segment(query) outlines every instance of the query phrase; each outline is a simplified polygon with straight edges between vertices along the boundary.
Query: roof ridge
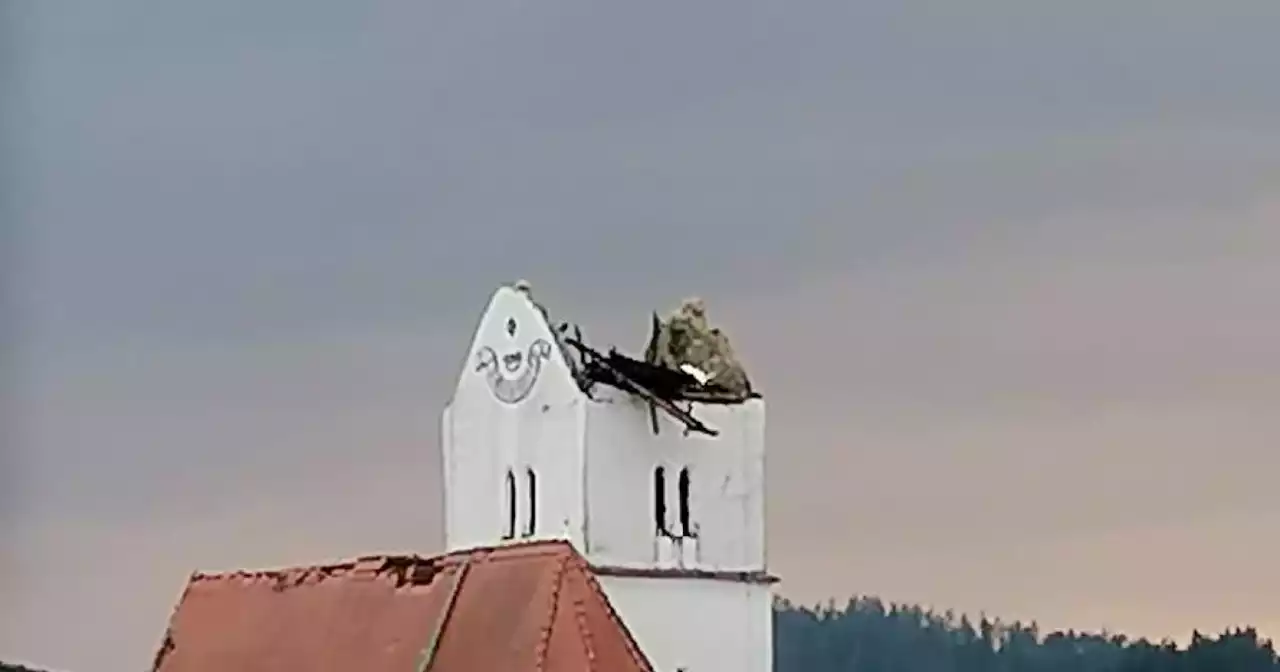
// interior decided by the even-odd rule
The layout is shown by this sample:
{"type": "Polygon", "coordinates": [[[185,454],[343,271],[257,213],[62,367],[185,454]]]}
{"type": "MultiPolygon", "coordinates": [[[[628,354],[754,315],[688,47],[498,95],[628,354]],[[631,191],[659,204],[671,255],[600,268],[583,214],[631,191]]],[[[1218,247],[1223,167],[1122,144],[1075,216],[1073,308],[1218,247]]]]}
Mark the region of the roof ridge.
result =
{"type": "Polygon", "coordinates": [[[196,570],[190,574],[190,581],[213,580],[233,578],[271,578],[298,573],[318,571],[322,572],[357,571],[375,564],[382,568],[389,564],[435,564],[450,556],[426,556],[415,554],[389,554],[364,555],[343,560],[332,560],[310,564],[292,564],[252,568],[242,568],[217,571],[206,571],[196,570]]]}
{"type": "Polygon", "coordinates": [[[345,559],[335,559],[309,564],[294,564],[268,565],[256,568],[239,568],[211,571],[195,570],[188,576],[188,582],[237,578],[257,579],[272,578],[299,573],[317,571],[327,573],[342,571],[356,571],[378,563],[381,569],[388,564],[430,564],[434,565],[461,564],[478,554],[490,554],[495,552],[513,550],[531,550],[540,547],[573,547],[567,539],[552,538],[527,540],[509,543],[464,548],[433,555],[423,555],[416,553],[398,553],[392,552],[362,555],[345,559]]]}
{"type": "Polygon", "coordinates": [[[580,573],[590,589],[602,603],[605,610],[609,617],[623,635],[625,647],[632,658],[645,672],[654,672],[651,664],[647,657],[643,654],[630,629],[618,614],[596,577],[593,571],[588,571],[592,568],[583,557],[579,555],[577,561],[582,570],[580,573]]]}
{"type": "Polygon", "coordinates": [[[483,561],[484,557],[473,557],[464,561],[456,572],[454,581],[432,635],[422,653],[417,672],[427,672],[433,664],[436,652],[443,637],[449,621],[453,613],[464,582],[470,569],[475,562],[483,561]]]}
{"type": "Polygon", "coordinates": [[[582,596],[575,596],[574,603],[575,619],[578,627],[579,637],[585,653],[587,665],[587,672],[596,672],[595,658],[596,660],[595,650],[593,644],[593,636],[586,622],[586,607],[582,596]]]}
{"type": "Polygon", "coordinates": [[[550,609],[548,614],[547,621],[540,634],[539,641],[535,649],[535,671],[540,672],[544,669],[547,655],[549,650],[551,636],[556,625],[561,593],[564,585],[564,576],[567,570],[571,558],[571,554],[565,554],[558,562],[553,574],[550,601],[550,609]]]}

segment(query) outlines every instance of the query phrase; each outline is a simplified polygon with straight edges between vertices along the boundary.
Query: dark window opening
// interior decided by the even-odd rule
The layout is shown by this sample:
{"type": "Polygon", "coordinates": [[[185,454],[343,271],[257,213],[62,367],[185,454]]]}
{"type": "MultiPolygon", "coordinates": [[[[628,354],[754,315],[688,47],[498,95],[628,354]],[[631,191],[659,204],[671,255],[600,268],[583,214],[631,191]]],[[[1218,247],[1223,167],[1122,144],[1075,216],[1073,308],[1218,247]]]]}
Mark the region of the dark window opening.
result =
{"type": "Polygon", "coordinates": [[[655,529],[656,533],[665,536],[671,536],[667,524],[665,469],[661,465],[654,469],[654,500],[653,505],[655,529]]]}
{"type": "Polygon", "coordinates": [[[507,470],[505,477],[505,501],[507,518],[502,537],[504,539],[510,539],[514,538],[517,518],[516,509],[517,497],[515,476],[511,470],[507,470]]]}
{"type": "Polygon", "coordinates": [[[679,523],[681,536],[686,537],[691,537],[696,536],[692,527],[690,519],[690,476],[688,468],[683,468],[680,472],[678,482],[679,514],[679,523]]]}
{"type": "Polygon", "coordinates": [[[524,537],[533,536],[536,529],[536,509],[537,493],[536,476],[532,468],[527,468],[526,471],[528,498],[528,516],[525,524],[524,537]]]}

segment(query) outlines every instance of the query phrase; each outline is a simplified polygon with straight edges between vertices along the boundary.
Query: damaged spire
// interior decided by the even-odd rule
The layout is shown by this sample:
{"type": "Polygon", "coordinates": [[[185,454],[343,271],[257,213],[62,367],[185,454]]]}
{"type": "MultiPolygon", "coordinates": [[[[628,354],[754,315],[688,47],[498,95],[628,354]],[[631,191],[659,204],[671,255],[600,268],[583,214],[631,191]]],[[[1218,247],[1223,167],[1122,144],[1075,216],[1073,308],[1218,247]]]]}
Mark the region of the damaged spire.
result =
{"type": "Polygon", "coordinates": [[[652,428],[656,434],[659,428],[656,412],[660,409],[684,424],[686,431],[716,436],[718,432],[704,424],[676,402],[733,404],[760,397],[752,389],[746,374],[722,332],[709,326],[702,301],[689,298],[665,321],[653,313],[651,335],[642,360],[631,358],[612,348],[606,355],[583,343],[580,330],[574,327],[574,336],[568,336],[569,324],[563,324],[556,329],[558,341],[576,351],[577,356],[569,363],[580,386],[586,394],[597,383],[611,386],[639,397],[648,403],[652,428]]]}
{"type": "MultiPolygon", "coordinates": [[[[651,409],[659,408],[681,421],[688,430],[716,437],[719,432],[707,426],[691,414],[674,404],[675,392],[685,381],[678,378],[687,375],[680,372],[666,370],[623,355],[613,349],[605,356],[576,338],[565,338],[565,343],[577,349],[582,356],[583,365],[580,373],[587,382],[606,384],[637,396],[649,402],[651,409]]],[[[655,413],[654,418],[655,432],[657,427],[655,413]]]]}
{"type": "Polygon", "coordinates": [[[646,361],[674,371],[681,371],[696,381],[696,385],[688,386],[683,393],[688,400],[710,403],[734,403],[757,397],[752,388],[744,368],[738,360],[727,338],[720,329],[711,327],[707,319],[704,303],[699,298],[689,298],[664,321],[653,316],[653,331],[649,345],[646,350],[646,361]]]}

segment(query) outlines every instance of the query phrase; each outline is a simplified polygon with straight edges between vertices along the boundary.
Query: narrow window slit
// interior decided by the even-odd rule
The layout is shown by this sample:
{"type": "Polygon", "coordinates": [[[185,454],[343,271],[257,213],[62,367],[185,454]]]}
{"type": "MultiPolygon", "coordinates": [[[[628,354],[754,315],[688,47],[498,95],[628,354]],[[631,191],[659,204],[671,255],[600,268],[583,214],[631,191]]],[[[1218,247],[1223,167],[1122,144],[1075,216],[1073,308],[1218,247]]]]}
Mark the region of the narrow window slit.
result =
{"type": "Polygon", "coordinates": [[[516,483],[514,474],[509,468],[505,474],[504,495],[504,502],[506,509],[506,519],[502,537],[505,540],[514,538],[517,518],[516,507],[517,502],[516,483]]]}
{"type": "Polygon", "coordinates": [[[537,490],[536,475],[531,467],[526,469],[527,486],[528,496],[528,516],[525,525],[524,536],[529,537],[534,535],[536,531],[536,514],[537,490]]]}
{"type": "Polygon", "coordinates": [[[664,467],[659,466],[654,469],[654,495],[653,506],[655,529],[656,533],[663,536],[671,536],[667,523],[666,494],[665,471],[664,467]]]}
{"type": "Polygon", "coordinates": [[[690,476],[688,468],[684,468],[680,471],[678,482],[679,516],[680,535],[683,537],[692,537],[696,536],[691,524],[690,507],[690,476]]]}

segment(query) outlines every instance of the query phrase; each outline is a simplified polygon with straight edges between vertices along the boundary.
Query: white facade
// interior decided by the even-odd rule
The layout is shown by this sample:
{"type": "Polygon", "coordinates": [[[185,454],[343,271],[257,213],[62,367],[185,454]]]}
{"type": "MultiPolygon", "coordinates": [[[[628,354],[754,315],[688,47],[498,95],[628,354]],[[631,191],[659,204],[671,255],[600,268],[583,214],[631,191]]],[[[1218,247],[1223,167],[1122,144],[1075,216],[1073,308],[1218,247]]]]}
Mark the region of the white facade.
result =
{"type": "Polygon", "coordinates": [[[659,411],[659,432],[654,435],[648,404],[621,391],[597,384],[590,399],[580,390],[542,312],[523,291],[506,287],[497,290],[482,318],[442,426],[447,546],[451,550],[536,539],[566,538],[599,570],[600,580],[613,605],[658,670],[763,672],[772,668],[771,593],[767,580],[764,535],[764,403],[758,399],[739,404],[696,404],[692,413],[720,434],[715,437],[685,433],[684,426],[659,411]]]}
{"type": "Polygon", "coordinates": [[[657,672],[684,670],[688,672],[769,672],[772,668],[772,591],[769,585],[696,578],[668,578],[646,579],[604,576],[599,579],[615,610],[621,617],[657,672]]]}
{"type": "Polygon", "coordinates": [[[654,435],[647,403],[618,390],[600,385],[587,405],[585,436],[586,460],[586,508],[590,525],[585,534],[584,554],[594,563],[613,566],[679,568],[740,572],[764,571],[766,564],[764,544],[764,509],[763,400],[755,399],[742,404],[695,404],[693,415],[720,433],[715,438],[696,433],[685,436],[683,424],[659,411],[659,433],[654,435]],[[681,472],[689,474],[687,506],[680,499],[681,472]],[[656,509],[659,469],[663,482],[664,507],[656,509]],[[659,534],[658,513],[669,535],[659,534]],[[687,517],[690,529],[684,529],[682,517],[687,517]]]}

